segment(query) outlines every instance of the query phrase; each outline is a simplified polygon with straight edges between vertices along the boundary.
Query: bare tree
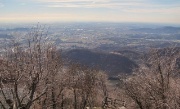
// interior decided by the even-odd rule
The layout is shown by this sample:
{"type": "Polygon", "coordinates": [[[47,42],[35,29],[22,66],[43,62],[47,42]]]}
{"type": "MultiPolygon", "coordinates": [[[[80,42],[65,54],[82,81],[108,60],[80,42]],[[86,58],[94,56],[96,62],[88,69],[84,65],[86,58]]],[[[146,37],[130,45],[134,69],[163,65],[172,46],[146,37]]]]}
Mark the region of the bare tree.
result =
{"type": "Polygon", "coordinates": [[[91,108],[95,106],[101,106],[102,99],[108,96],[107,83],[107,76],[96,69],[89,68],[78,64],[73,64],[65,65],[59,52],[56,47],[51,44],[45,44],[43,37],[47,35],[43,27],[38,26],[29,33],[27,37],[29,37],[27,44],[14,43],[9,47],[1,58],[0,63],[0,108],[5,109],[73,109],[85,109],[87,106],[91,108]]]}
{"type": "Polygon", "coordinates": [[[179,68],[177,62],[178,59],[180,59],[180,55],[179,50],[178,48],[166,48],[168,49],[158,50],[153,50],[150,55],[152,55],[148,59],[147,61],[148,63],[138,69],[134,75],[126,79],[125,86],[125,90],[127,95],[134,100],[135,104],[141,109],[177,109],[179,108],[179,104],[177,99],[179,95],[179,91],[176,91],[180,89],[178,81],[177,75],[179,75],[179,68]]]}
{"type": "Polygon", "coordinates": [[[11,47],[7,51],[4,56],[3,59],[0,64],[0,71],[1,75],[0,76],[1,82],[0,86],[1,90],[1,104],[4,109],[9,109],[7,108],[16,109],[22,108],[23,109],[28,109],[32,107],[36,101],[43,97],[46,94],[49,87],[48,79],[54,77],[49,77],[49,75],[55,75],[56,70],[59,70],[57,62],[58,62],[60,57],[57,56],[55,52],[58,52],[51,46],[45,46],[41,38],[43,37],[44,33],[44,32],[41,27],[36,27],[33,31],[29,33],[29,37],[31,37],[28,41],[28,45],[20,45],[16,43],[11,47]]]}
{"type": "Polygon", "coordinates": [[[106,83],[104,79],[108,79],[103,77],[106,77],[105,74],[101,73],[99,70],[90,68],[77,64],[70,64],[72,65],[68,67],[68,71],[67,71],[69,78],[69,88],[72,92],[73,98],[72,97],[73,104],[73,108],[76,109],[84,109],[87,107],[93,108],[95,106],[102,106],[98,104],[101,103],[103,99],[104,96],[103,96],[102,92],[104,92],[107,84],[106,83]]]}

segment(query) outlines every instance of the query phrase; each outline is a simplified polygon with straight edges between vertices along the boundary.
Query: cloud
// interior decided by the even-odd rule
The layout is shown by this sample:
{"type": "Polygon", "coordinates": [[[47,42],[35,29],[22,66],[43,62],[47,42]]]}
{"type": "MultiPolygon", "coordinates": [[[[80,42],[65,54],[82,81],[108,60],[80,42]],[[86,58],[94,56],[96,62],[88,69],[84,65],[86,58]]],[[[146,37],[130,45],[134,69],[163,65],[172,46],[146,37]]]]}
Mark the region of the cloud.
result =
{"type": "Polygon", "coordinates": [[[144,4],[143,1],[144,0],[37,0],[37,2],[38,2],[42,5],[46,7],[56,8],[63,7],[81,8],[117,8],[137,6],[138,8],[138,6],[142,6],[144,4]]]}
{"type": "Polygon", "coordinates": [[[35,1],[46,2],[57,2],[55,3],[60,2],[94,2],[98,1],[99,3],[99,1],[103,2],[112,1],[110,0],[37,0],[35,1]]]}
{"type": "MultiPolygon", "coordinates": [[[[15,0],[18,5],[18,6],[14,7],[15,10],[12,10],[14,12],[8,12],[1,10],[3,13],[1,14],[0,21],[24,21],[22,20],[31,21],[60,21],[58,20],[65,21],[124,21],[153,22],[179,22],[180,16],[180,3],[178,2],[173,2],[169,3],[170,0],[159,0],[157,3],[157,0],[15,0]],[[19,4],[22,5],[27,5],[25,6],[19,6],[19,4]],[[13,13],[18,13],[14,16],[13,13]],[[17,11],[16,9],[20,10],[21,11],[17,11]],[[167,2],[165,4],[165,1],[169,1],[167,2]],[[6,16],[6,15],[10,15],[11,16],[6,16]],[[84,9],[87,8],[89,9],[84,9]]],[[[1,0],[0,1],[0,7],[4,6],[1,1],[1,0]]],[[[7,7],[10,5],[6,5],[7,7]]]]}
{"type": "MultiPolygon", "coordinates": [[[[180,5],[180,1],[178,0],[25,0],[27,1],[31,1],[38,4],[40,6],[51,8],[104,8],[123,9],[128,8],[126,9],[132,8],[136,9],[145,8],[156,8],[156,6],[163,7],[173,7],[175,5],[180,5]]],[[[23,1],[24,3],[24,0],[23,1]]]]}
{"type": "Polygon", "coordinates": [[[4,4],[0,3],[0,8],[5,6],[4,5],[4,4]]]}
{"type": "Polygon", "coordinates": [[[135,4],[131,3],[133,4],[127,3],[105,3],[97,2],[95,3],[67,3],[69,4],[65,3],[53,4],[45,5],[48,7],[52,7],[56,8],[61,7],[69,7],[76,8],[74,7],[81,8],[124,8],[122,7],[126,8],[125,7],[135,6],[139,7],[137,6],[142,5],[140,4],[136,3],[138,4],[135,4]]]}
{"type": "Polygon", "coordinates": [[[144,8],[133,10],[135,9],[127,9],[123,11],[130,13],[143,14],[151,13],[156,14],[156,13],[159,14],[157,13],[162,14],[169,14],[180,15],[179,13],[180,11],[180,7],[177,7],[177,6],[166,8],[168,7],[161,7],[160,9],[160,5],[158,9],[158,6],[154,6],[154,8],[144,8]]]}
{"type": "Polygon", "coordinates": [[[173,5],[179,5],[174,2],[170,3],[168,1],[168,4],[162,1],[160,2],[158,2],[154,0],[148,1],[150,0],[35,0],[32,1],[37,2],[42,6],[52,8],[103,8],[120,9],[138,9],[145,8],[143,9],[153,8],[151,9],[155,8],[168,7],[166,8],[173,7],[175,6],[173,5]]]}
{"type": "Polygon", "coordinates": [[[20,3],[21,7],[22,6],[28,5],[25,3],[20,3]]]}

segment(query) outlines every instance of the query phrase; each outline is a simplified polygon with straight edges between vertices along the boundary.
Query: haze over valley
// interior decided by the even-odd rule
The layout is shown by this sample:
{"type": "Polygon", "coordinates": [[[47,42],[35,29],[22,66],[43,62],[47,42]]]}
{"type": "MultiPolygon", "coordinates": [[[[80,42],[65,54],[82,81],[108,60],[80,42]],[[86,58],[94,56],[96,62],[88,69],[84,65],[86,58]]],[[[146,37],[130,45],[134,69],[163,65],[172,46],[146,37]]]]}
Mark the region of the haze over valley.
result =
{"type": "Polygon", "coordinates": [[[82,64],[93,67],[100,67],[100,69],[107,72],[109,76],[117,76],[122,73],[126,73],[128,74],[132,73],[133,69],[137,67],[144,54],[148,52],[152,49],[155,48],[178,47],[180,46],[180,27],[176,25],[149,24],[141,23],[113,23],[93,22],[89,23],[83,22],[78,23],[62,23],[43,25],[38,24],[36,25],[30,24],[28,25],[26,24],[10,26],[6,25],[0,28],[1,53],[3,52],[4,48],[11,45],[13,40],[16,42],[26,45],[30,33],[34,31],[32,26],[38,26],[42,29],[43,33],[42,35],[42,39],[45,43],[54,44],[58,49],[63,51],[64,56],[70,60],[82,64]]]}

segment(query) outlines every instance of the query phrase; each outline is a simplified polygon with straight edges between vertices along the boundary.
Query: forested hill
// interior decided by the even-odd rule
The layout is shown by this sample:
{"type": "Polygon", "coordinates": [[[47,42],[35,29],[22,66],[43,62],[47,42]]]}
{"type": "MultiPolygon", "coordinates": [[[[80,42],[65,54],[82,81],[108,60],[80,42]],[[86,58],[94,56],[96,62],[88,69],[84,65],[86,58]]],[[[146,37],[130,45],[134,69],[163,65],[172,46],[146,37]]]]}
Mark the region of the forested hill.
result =
{"type": "Polygon", "coordinates": [[[131,30],[136,32],[140,32],[153,33],[159,33],[164,34],[164,33],[168,34],[172,33],[176,34],[174,33],[179,33],[180,31],[180,27],[176,27],[166,26],[165,27],[157,28],[145,28],[131,29],[131,30]]]}
{"type": "Polygon", "coordinates": [[[94,51],[82,49],[75,49],[73,50],[68,51],[64,53],[63,52],[64,57],[65,57],[69,60],[73,62],[79,63],[90,67],[98,67],[99,69],[104,71],[108,73],[109,76],[117,76],[117,75],[122,73],[131,74],[133,69],[138,67],[138,65],[133,61],[124,56],[116,54],[111,53],[107,53],[94,51]]]}

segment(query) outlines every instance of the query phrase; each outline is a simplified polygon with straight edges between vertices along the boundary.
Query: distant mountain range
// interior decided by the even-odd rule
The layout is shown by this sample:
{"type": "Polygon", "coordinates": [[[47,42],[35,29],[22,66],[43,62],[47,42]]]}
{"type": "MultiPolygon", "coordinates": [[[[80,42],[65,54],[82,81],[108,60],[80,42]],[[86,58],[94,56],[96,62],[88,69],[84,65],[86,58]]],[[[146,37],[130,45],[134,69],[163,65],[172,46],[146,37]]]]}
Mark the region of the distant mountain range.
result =
{"type": "Polygon", "coordinates": [[[26,31],[30,30],[30,28],[26,28],[20,27],[22,28],[18,28],[6,29],[0,29],[1,33],[3,31],[26,31]]]}
{"type": "Polygon", "coordinates": [[[30,29],[28,28],[15,28],[11,29],[7,29],[7,31],[26,31],[30,29]]]}
{"type": "Polygon", "coordinates": [[[172,33],[170,34],[175,33],[180,33],[180,27],[176,27],[166,26],[165,27],[157,28],[144,28],[132,29],[130,30],[137,32],[141,32],[146,33],[144,32],[149,33],[163,33],[161,34],[168,33],[172,33]]]}
{"type": "Polygon", "coordinates": [[[91,67],[96,67],[103,71],[107,72],[107,73],[110,77],[112,76],[116,76],[122,73],[131,74],[134,68],[137,68],[138,66],[135,62],[126,57],[122,55],[111,53],[107,53],[94,51],[90,50],[82,49],[76,49],[68,51],[67,51],[63,53],[64,58],[65,57],[72,62],[79,63],[83,65],[85,65],[91,67]]]}
{"type": "Polygon", "coordinates": [[[4,34],[0,34],[0,38],[10,39],[14,37],[12,35],[4,34]]]}

